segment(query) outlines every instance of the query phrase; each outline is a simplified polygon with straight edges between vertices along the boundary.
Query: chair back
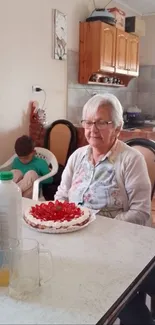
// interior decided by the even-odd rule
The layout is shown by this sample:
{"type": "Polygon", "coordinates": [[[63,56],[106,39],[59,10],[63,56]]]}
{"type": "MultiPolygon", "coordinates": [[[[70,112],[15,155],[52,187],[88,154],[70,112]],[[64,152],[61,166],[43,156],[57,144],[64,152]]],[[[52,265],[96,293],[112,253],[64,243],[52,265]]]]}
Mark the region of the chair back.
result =
{"type": "Polygon", "coordinates": [[[51,125],[47,130],[45,137],[45,148],[47,148],[51,151],[53,152],[56,157],[59,164],[60,165],[65,166],[68,159],[71,154],[76,150],[77,146],[77,136],[76,129],[72,123],[66,120],[60,120],[54,121],[51,125]]]}
{"type": "Polygon", "coordinates": [[[58,164],[57,160],[55,156],[52,152],[47,149],[40,147],[35,147],[36,156],[43,159],[47,161],[48,166],[52,167],[52,171],[55,175],[57,173],[58,169],[58,164]]]}
{"type": "Polygon", "coordinates": [[[142,153],[144,157],[146,162],[151,183],[152,187],[151,199],[152,199],[154,194],[155,188],[155,143],[153,140],[138,138],[134,139],[131,139],[125,142],[130,146],[132,146],[137,150],[142,153]]]}

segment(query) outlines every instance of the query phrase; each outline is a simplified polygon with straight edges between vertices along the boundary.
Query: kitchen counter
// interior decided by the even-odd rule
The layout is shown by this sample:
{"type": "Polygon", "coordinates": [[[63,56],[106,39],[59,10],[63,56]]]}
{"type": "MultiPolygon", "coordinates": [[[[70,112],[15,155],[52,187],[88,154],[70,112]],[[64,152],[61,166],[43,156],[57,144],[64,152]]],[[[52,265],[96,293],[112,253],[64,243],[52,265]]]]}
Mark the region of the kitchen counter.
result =
{"type": "Polygon", "coordinates": [[[145,126],[141,128],[127,129],[123,129],[120,134],[119,139],[125,141],[132,138],[144,138],[148,139],[155,140],[155,131],[153,131],[153,128],[155,127],[149,126],[151,127],[145,126]]]}

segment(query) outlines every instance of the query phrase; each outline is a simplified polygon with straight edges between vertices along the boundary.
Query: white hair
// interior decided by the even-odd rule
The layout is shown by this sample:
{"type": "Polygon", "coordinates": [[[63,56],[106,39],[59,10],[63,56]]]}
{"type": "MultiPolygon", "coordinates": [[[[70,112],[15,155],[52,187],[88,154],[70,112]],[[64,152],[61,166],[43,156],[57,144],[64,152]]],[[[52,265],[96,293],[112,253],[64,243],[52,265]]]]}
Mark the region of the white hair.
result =
{"type": "Polygon", "coordinates": [[[89,99],[84,106],[82,115],[83,121],[85,118],[86,120],[89,115],[94,115],[97,111],[100,106],[109,105],[111,109],[112,115],[112,120],[116,129],[118,127],[123,127],[123,122],[124,124],[123,117],[123,111],[122,106],[120,102],[117,97],[112,94],[108,93],[105,94],[98,94],[89,99]]]}

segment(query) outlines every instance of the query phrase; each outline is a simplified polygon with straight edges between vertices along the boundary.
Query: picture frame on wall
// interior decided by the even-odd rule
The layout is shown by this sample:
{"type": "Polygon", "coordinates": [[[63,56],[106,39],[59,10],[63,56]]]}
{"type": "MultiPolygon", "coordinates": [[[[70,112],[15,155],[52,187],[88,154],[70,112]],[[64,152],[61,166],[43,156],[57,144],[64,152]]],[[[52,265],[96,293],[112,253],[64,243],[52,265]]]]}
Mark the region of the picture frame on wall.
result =
{"type": "Polygon", "coordinates": [[[54,38],[54,59],[59,60],[66,60],[67,58],[67,15],[63,13],[56,9],[53,10],[54,14],[54,38]]]}

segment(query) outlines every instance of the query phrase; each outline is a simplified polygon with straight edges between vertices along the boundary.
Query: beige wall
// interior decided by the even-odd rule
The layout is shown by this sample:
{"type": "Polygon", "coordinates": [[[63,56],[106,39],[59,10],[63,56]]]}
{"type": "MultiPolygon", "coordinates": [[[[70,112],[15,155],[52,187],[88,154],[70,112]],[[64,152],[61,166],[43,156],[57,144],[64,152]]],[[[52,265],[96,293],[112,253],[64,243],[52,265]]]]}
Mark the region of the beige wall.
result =
{"type": "MultiPolygon", "coordinates": [[[[0,46],[1,50],[0,59],[0,154],[0,163],[11,155],[16,137],[28,131],[28,123],[27,108],[29,100],[32,98],[32,85],[35,84],[39,85],[45,89],[47,93],[47,104],[46,102],[48,122],[51,122],[58,118],[66,117],[67,83],[67,62],[53,60],[51,55],[52,51],[52,8],[58,9],[68,14],[68,43],[70,47],[77,48],[77,40],[78,20],[85,17],[85,9],[81,0],[72,1],[68,0],[0,0],[0,46]]],[[[38,94],[38,98],[42,100],[41,94],[38,94]]]]}
{"type": "Polygon", "coordinates": [[[145,20],[146,28],[146,36],[141,38],[140,47],[140,64],[143,65],[155,65],[155,15],[151,16],[147,16],[143,18],[145,20]]]}
{"type": "MultiPolygon", "coordinates": [[[[0,0],[0,100],[0,163],[4,162],[13,152],[14,140],[20,135],[28,131],[28,118],[27,107],[30,99],[43,99],[41,94],[32,98],[32,85],[36,84],[44,88],[47,93],[47,103],[46,101],[48,123],[56,119],[66,117],[67,97],[67,62],[53,60],[51,55],[52,51],[52,8],[59,9],[68,15],[68,48],[74,50],[78,51],[78,39],[79,21],[85,19],[88,14],[88,6],[92,3],[88,0],[0,0]]],[[[100,7],[107,3],[107,0],[96,0],[96,4],[100,7]]],[[[132,14],[131,10],[128,14],[132,14]]],[[[112,6],[116,5],[113,2],[112,6]]]]}

